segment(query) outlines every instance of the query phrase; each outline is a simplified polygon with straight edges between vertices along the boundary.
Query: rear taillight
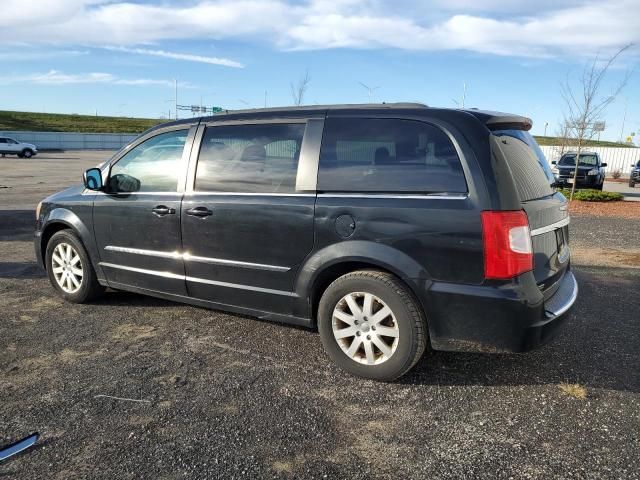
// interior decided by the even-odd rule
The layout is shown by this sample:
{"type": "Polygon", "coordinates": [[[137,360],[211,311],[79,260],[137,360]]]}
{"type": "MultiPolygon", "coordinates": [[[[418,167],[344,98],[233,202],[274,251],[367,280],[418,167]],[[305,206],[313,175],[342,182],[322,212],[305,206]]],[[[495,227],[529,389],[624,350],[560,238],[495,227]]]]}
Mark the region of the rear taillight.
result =
{"type": "Polygon", "coordinates": [[[528,220],[526,213],[522,211],[481,211],[483,238],[485,279],[508,279],[533,269],[533,257],[531,239],[528,220]]]}

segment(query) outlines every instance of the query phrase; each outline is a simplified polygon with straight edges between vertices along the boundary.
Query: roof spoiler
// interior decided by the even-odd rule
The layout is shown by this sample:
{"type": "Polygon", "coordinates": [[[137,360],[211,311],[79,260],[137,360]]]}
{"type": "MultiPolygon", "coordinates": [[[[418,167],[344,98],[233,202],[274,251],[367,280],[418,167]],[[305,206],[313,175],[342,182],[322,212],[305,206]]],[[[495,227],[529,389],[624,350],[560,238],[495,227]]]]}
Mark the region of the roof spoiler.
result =
{"type": "Polygon", "coordinates": [[[478,118],[481,121],[491,130],[508,129],[515,129],[527,131],[532,128],[532,120],[527,117],[507,113],[477,110],[472,109],[467,111],[478,118]]]}

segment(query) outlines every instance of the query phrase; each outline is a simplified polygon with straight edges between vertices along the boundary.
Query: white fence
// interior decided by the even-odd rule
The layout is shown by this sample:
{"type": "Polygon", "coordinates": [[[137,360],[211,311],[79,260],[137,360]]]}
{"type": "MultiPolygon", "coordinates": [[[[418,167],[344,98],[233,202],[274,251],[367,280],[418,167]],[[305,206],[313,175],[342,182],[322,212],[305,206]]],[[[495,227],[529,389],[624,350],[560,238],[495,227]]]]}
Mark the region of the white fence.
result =
{"type": "MultiPolygon", "coordinates": [[[[607,163],[606,171],[609,178],[613,171],[620,170],[622,174],[629,176],[632,164],[636,164],[640,159],[640,148],[594,147],[586,147],[584,151],[594,152],[598,153],[602,162],[607,163]]],[[[540,146],[549,163],[559,160],[560,154],[560,147],[550,146],[540,146]]],[[[578,148],[565,148],[565,151],[574,151],[578,148]]]]}
{"type": "Polygon", "coordinates": [[[0,136],[4,136],[12,138],[18,141],[34,144],[39,149],[57,149],[66,150],[103,149],[108,150],[119,149],[126,145],[138,136],[137,134],[86,133],[48,132],[12,131],[0,131],[0,136]]]}

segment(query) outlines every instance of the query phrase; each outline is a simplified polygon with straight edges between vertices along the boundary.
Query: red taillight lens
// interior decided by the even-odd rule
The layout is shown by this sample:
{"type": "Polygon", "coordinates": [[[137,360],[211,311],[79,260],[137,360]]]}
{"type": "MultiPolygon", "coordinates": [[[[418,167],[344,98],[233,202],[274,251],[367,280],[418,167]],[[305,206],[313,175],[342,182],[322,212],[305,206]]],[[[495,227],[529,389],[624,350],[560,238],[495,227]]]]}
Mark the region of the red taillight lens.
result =
{"type": "Polygon", "coordinates": [[[484,261],[485,279],[508,279],[533,269],[533,259],[531,239],[527,215],[524,211],[481,211],[484,249],[484,261]]]}

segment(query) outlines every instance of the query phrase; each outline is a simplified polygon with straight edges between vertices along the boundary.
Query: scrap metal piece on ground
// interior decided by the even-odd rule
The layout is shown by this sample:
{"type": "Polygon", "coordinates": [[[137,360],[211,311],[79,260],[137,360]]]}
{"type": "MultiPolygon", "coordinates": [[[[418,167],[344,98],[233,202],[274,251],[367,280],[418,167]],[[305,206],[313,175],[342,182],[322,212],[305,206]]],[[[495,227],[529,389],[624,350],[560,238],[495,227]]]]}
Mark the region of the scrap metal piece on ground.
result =
{"type": "Polygon", "coordinates": [[[17,454],[29,448],[35,444],[39,438],[39,433],[34,433],[23,439],[13,443],[1,449],[0,450],[0,461],[6,460],[12,456],[17,454]]]}

